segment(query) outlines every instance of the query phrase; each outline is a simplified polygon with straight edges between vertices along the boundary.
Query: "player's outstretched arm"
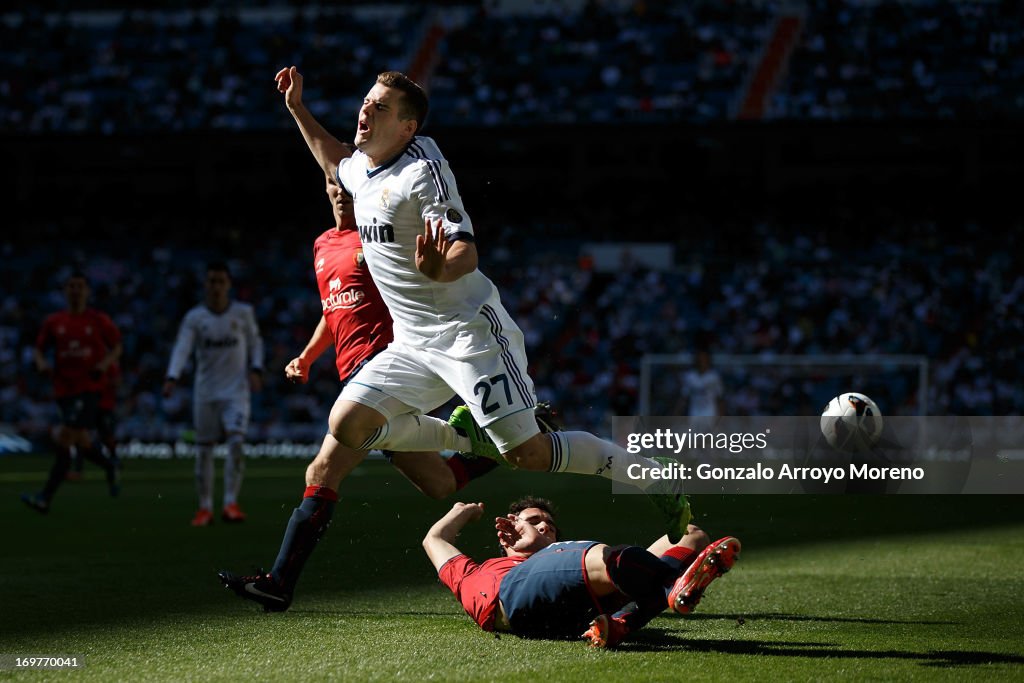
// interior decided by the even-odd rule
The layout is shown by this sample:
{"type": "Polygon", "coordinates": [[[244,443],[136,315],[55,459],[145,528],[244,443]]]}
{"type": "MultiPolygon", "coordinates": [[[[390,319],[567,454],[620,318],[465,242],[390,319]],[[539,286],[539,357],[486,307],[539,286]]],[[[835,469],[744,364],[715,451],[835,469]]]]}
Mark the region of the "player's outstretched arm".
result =
{"type": "Polygon", "coordinates": [[[439,219],[433,226],[429,217],[425,222],[423,234],[417,236],[416,244],[415,261],[417,269],[430,279],[439,282],[452,282],[475,270],[478,265],[478,254],[474,243],[462,240],[451,242],[446,238],[439,219]]]}
{"type": "Polygon", "coordinates": [[[325,318],[322,316],[309,341],[303,351],[289,362],[285,369],[286,378],[294,383],[305,384],[309,378],[309,368],[326,350],[334,344],[333,336],[327,326],[325,318]]]}
{"type": "Polygon", "coordinates": [[[305,106],[302,100],[302,90],[303,78],[295,66],[282,68],[275,76],[278,91],[284,94],[285,104],[295,120],[309,148],[317,162],[329,177],[335,177],[338,163],[351,155],[350,149],[322,127],[305,106]]]}
{"type": "Polygon", "coordinates": [[[480,518],[483,512],[483,503],[470,503],[456,502],[450,511],[430,528],[422,543],[423,547],[436,570],[440,570],[443,565],[450,559],[463,553],[454,544],[455,539],[465,525],[480,518]]]}

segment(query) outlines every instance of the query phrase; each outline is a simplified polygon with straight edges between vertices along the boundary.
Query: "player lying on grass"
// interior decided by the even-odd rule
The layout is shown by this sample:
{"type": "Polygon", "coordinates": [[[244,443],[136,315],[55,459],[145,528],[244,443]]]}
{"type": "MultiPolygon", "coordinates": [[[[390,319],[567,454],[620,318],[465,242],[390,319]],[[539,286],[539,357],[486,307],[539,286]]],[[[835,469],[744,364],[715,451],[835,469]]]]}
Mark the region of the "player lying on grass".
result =
{"type": "Polygon", "coordinates": [[[612,647],[642,627],[667,607],[686,615],[695,608],[709,584],[732,567],[742,547],[736,538],[724,537],[710,544],[708,534],[691,524],[684,536],[674,545],[664,535],[646,549],[635,546],[610,546],[594,541],[560,541],[549,500],[527,497],[513,503],[507,516],[494,519],[503,556],[476,563],[453,544],[462,527],[483,515],[483,503],[458,503],[428,531],[422,543],[441,580],[453,593],[473,620],[485,631],[503,631],[526,637],[549,638],[586,638],[593,647],[612,647]]]}

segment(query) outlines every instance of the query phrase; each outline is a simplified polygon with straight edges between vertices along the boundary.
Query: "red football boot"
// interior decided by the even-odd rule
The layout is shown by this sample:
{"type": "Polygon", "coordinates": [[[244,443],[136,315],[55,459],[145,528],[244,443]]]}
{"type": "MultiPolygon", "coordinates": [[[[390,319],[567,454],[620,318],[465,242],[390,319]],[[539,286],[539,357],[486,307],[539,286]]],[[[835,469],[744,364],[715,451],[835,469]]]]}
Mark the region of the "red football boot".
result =
{"type": "Polygon", "coordinates": [[[690,566],[676,581],[668,596],[668,606],[679,614],[690,614],[697,605],[709,584],[732,568],[741,551],[740,541],[733,537],[725,537],[710,544],[701,552],[690,566]]]}

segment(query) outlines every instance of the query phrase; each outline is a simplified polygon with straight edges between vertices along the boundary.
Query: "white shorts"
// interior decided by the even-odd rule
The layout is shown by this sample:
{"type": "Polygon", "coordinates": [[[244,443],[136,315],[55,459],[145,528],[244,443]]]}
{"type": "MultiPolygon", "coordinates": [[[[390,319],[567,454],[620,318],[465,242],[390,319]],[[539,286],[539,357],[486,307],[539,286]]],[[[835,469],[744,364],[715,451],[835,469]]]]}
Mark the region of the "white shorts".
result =
{"type": "Polygon", "coordinates": [[[456,332],[441,337],[444,343],[434,342],[419,348],[397,340],[367,363],[344,387],[338,399],[356,402],[373,408],[389,419],[404,413],[426,413],[442,405],[457,394],[470,409],[478,424],[485,428],[501,452],[507,452],[540,432],[533,414],[536,398],[533,383],[526,372],[527,362],[522,333],[502,308],[485,305],[474,321],[460,326],[456,332]]]}
{"type": "Polygon", "coordinates": [[[210,444],[218,442],[230,434],[239,433],[243,435],[247,432],[250,418],[250,402],[248,397],[240,397],[230,400],[204,401],[194,401],[193,408],[196,437],[196,442],[202,444],[210,444]]]}

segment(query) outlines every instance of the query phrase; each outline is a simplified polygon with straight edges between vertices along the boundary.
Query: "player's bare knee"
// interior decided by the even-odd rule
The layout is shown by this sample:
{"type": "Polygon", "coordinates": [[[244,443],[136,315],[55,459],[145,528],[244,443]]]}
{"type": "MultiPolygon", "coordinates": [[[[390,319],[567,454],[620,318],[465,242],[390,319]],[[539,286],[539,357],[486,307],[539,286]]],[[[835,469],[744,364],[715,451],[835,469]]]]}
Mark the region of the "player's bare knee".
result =
{"type": "Polygon", "coordinates": [[[366,441],[374,432],[374,428],[360,424],[359,419],[353,419],[344,413],[336,418],[332,410],[329,426],[330,433],[342,446],[352,449],[361,449],[366,441]]]}
{"type": "Polygon", "coordinates": [[[551,448],[550,441],[544,434],[538,434],[522,444],[503,454],[506,460],[516,468],[535,471],[546,471],[550,469],[551,461],[551,448]]]}
{"type": "Polygon", "coordinates": [[[305,482],[307,486],[322,486],[326,485],[324,476],[326,473],[322,463],[321,464],[317,458],[307,467],[305,475],[305,482]]]}
{"type": "Polygon", "coordinates": [[[360,434],[356,433],[352,430],[347,428],[343,425],[335,426],[331,425],[330,430],[330,434],[343,446],[349,448],[357,448],[365,441],[365,437],[360,438],[360,434]]]}
{"type": "Polygon", "coordinates": [[[332,436],[343,446],[347,448],[361,450],[376,430],[386,422],[385,418],[373,409],[348,401],[337,401],[332,409],[329,418],[329,430],[332,436]]]}

